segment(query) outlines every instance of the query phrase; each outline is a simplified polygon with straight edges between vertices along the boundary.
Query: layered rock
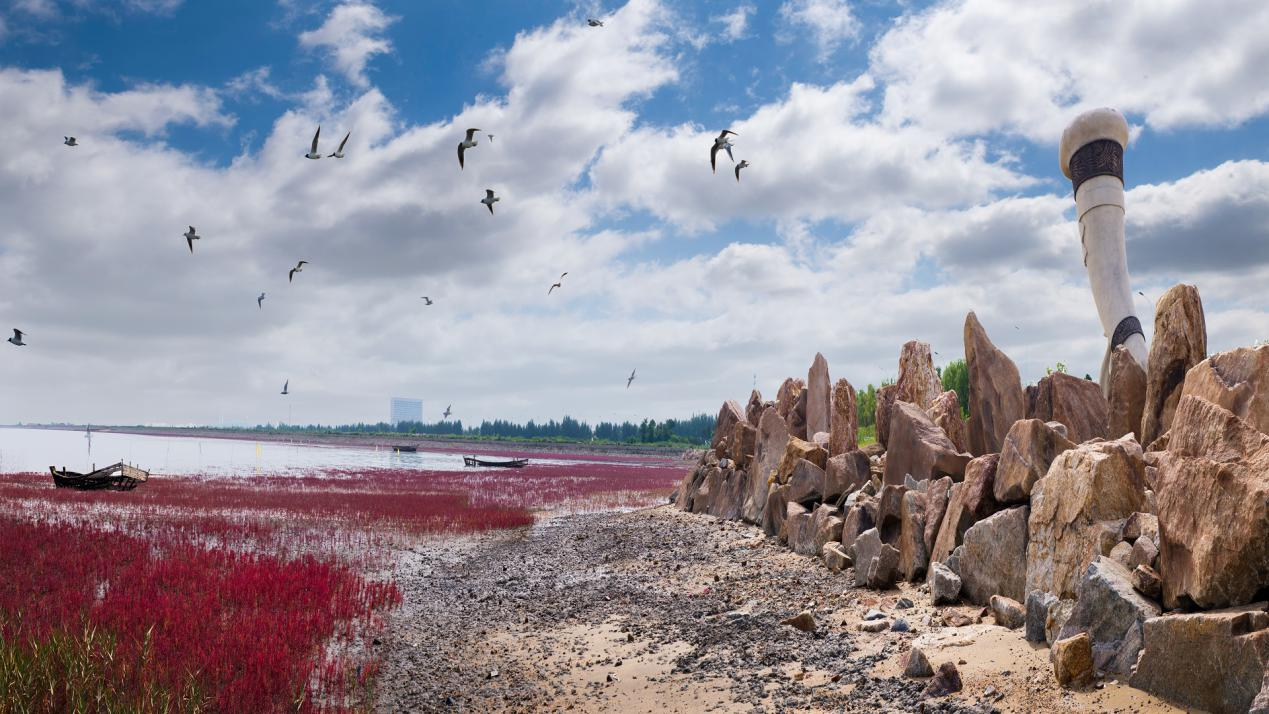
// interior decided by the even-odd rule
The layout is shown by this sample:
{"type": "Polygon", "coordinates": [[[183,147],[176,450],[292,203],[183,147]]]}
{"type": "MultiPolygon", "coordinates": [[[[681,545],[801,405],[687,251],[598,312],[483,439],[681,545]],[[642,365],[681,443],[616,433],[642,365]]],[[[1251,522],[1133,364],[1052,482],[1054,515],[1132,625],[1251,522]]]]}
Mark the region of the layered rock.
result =
{"type": "Polygon", "coordinates": [[[828,363],[821,353],[817,353],[808,372],[806,417],[807,431],[813,435],[820,432],[830,432],[832,409],[832,395],[828,363]]]}
{"type": "Polygon", "coordinates": [[[753,389],[747,403],[745,412],[746,416],[746,421],[756,428],[757,427],[762,414],[768,406],[774,406],[774,402],[764,402],[761,394],[758,389],[753,389]]]}
{"type": "Polygon", "coordinates": [[[712,515],[729,520],[737,520],[742,517],[747,493],[747,474],[742,470],[738,470],[730,468],[717,468],[713,471],[714,481],[710,485],[711,498],[706,512],[712,515]]]}
{"type": "Polygon", "coordinates": [[[902,484],[906,474],[917,480],[935,479],[948,474],[958,480],[963,476],[966,464],[970,461],[971,456],[959,452],[943,430],[935,424],[925,412],[916,405],[905,401],[896,401],[892,407],[889,432],[889,444],[886,456],[884,482],[888,484],[902,484]]]}
{"type": "Polygon", "coordinates": [[[775,404],[777,411],[781,417],[787,421],[794,408],[802,390],[806,386],[800,378],[785,378],[778,389],[775,404]]]}
{"type": "Polygon", "coordinates": [[[1028,531],[1026,590],[1043,590],[1063,598],[1074,597],[1082,574],[1096,556],[1105,554],[1119,541],[1124,519],[1145,507],[1144,463],[1140,446],[1131,436],[1114,441],[1089,442],[1062,453],[1054,460],[1046,476],[1035,484],[1032,491],[1028,531]]]}
{"type": "Polygon", "coordinates": [[[1160,456],[1156,478],[1160,540],[1159,565],[1165,604],[1173,608],[1189,601],[1206,608],[1245,604],[1269,585],[1269,437],[1226,409],[1196,395],[1182,397],[1172,425],[1168,451],[1160,456]]]}
{"type": "Polygon", "coordinates": [[[856,450],[858,441],[858,419],[855,390],[848,380],[840,377],[834,386],[832,397],[832,407],[829,454],[834,456],[856,450]]]}
{"type": "Polygon", "coordinates": [[[1028,507],[1020,506],[999,512],[974,524],[965,533],[959,561],[959,572],[962,582],[962,595],[974,604],[985,605],[993,595],[1002,595],[1013,600],[1025,599],[1027,579],[1028,507]]]}
{"type": "Polygon", "coordinates": [[[827,461],[826,475],[823,492],[824,500],[831,501],[860,487],[869,480],[870,472],[869,458],[861,451],[855,450],[830,457],[827,461]]]}
{"type": "Polygon", "coordinates": [[[1146,369],[1147,381],[1140,440],[1142,444],[1150,444],[1169,429],[1180,396],[1181,388],[1187,372],[1206,357],[1206,336],[1205,321],[1201,302],[1197,289],[1190,285],[1177,285],[1166,291],[1156,304],[1154,330],[1146,369]]]}
{"type": "Polygon", "coordinates": [[[891,413],[894,403],[897,398],[897,385],[882,385],[876,392],[875,424],[877,443],[884,448],[888,448],[891,413]]]}
{"type": "Polygon", "coordinates": [[[1026,403],[1018,371],[1013,361],[992,343],[974,313],[969,312],[964,327],[964,337],[966,360],[969,376],[969,451],[975,456],[999,452],[1005,436],[1014,422],[1025,417],[1026,403]]]}
{"type": "Polygon", "coordinates": [[[735,425],[730,447],[730,457],[736,462],[739,467],[744,468],[748,466],[754,455],[756,448],[757,429],[747,421],[742,421],[735,425]]]}
{"type": "Polygon", "coordinates": [[[1028,502],[1034,484],[1047,473],[1050,466],[1057,455],[1074,447],[1073,443],[1043,421],[1034,418],[1016,421],[1006,435],[994,479],[993,494],[999,503],[1019,503],[1028,502]]]}
{"type": "Polygon", "coordinates": [[[736,425],[745,421],[745,416],[739,404],[732,400],[728,400],[722,405],[716,421],[716,426],[711,445],[713,449],[721,451],[725,443],[729,443],[735,431],[736,425]]]}
{"type": "Polygon", "coordinates": [[[1095,663],[1100,670],[1120,674],[1130,674],[1143,643],[1143,624],[1148,618],[1156,617],[1161,613],[1158,606],[1135,591],[1132,586],[1129,571],[1116,562],[1106,557],[1098,557],[1089,566],[1078,587],[1076,605],[1058,636],[1061,640],[1085,631],[1091,637],[1095,663]]]}
{"type": "Polygon", "coordinates": [[[1269,434],[1269,343],[1251,348],[1242,348],[1220,353],[1200,362],[1186,374],[1181,396],[1190,395],[1201,397],[1228,410],[1261,432],[1269,434]]]}
{"type": "Polygon", "coordinates": [[[959,400],[955,391],[949,390],[942,393],[934,399],[927,412],[933,422],[943,430],[958,452],[968,452],[968,439],[966,423],[962,416],[959,400]]]}
{"type": "Polygon", "coordinates": [[[1111,354],[1109,366],[1109,378],[1107,388],[1108,418],[1108,434],[1110,438],[1118,438],[1127,434],[1140,435],[1145,400],[1146,384],[1146,372],[1124,345],[1119,345],[1111,354]]]}
{"type": "MultiPolygon", "coordinates": [[[[766,504],[769,485],[774,481],[776,469],[784,455],[789,438],[786,422],[775,407],[768,407],[760,419],[756,438],[754,459],[748,471],[749,493],[745,508],[744,519],[752,523],[760,523],[764,522],[763,513],[766,504]]],[[[777,518],[783,520],[783,508],[777,518]]]]}
{"type": "Polygon", "coordinates": [[[914,404],[922,410],[929,409],[937,396],[943,391],[938,375],[933,366],[930,344],[914,340],[906,343],[902,346],[899,361],[899,369],[896,384],[896,399],[914,404]]]}
{"type": "Polygon", "coordinates": [[[780,483],[788,483],[798,462],[802,460],[809,461],[822,470],[827,464],[827,452],[821,447],[813,443],[801,439],[792,435],[786,442],[785,452],[776,468],[776,481],[780,483]]]}
{"type": "Polygon", "coordinates": [[[1108,434],[1108,403],[1097,383],[1060,372],[1056,372],[1041,379],[1034,391],[1035,398],[1028,410],[1028,417],[1047,422],[1055,421],[1067,426],[1067,437],[1071,442],[1080,443],[1095,438],[1105,438],[1108,434]]]}
{"type": "Polygon", "coordinates": [[[952,485],[947,506],[930,554],[930,561],[944,562],[963,541],[964,534],[974,523],[987,517],[999,510],[999,504],[995,501],[993,493],[994,481],[999,459],[996,453],[972,459],[967,465],[964,481],[952,485]]]}

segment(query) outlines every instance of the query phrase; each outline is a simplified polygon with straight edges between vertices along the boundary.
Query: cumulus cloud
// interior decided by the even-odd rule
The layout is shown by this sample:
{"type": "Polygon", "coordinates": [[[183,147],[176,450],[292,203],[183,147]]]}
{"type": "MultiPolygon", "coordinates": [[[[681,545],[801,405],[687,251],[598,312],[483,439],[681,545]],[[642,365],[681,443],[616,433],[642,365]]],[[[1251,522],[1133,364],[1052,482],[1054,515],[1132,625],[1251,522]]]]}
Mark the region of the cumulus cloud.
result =
{"type": "Polygon", "coordinates": [[[327,51],[335,69],[356,86],[365,87],[370,84],[365,72],[369,60],[374,56],[391,52],[391,44],[382,34],[397,19],[388,15],[371,3],[353,1],[342,3],[333,8],[320,28],[303,32],[299,36],[300,45],[307,48],[327,51]]]}
{"type": "Polygon", "coordinates": [[[779,7],[779,15],[785,26],[781,36],[784,41],[791,42],[796,38],[808,33],[816,45],[820,61],[828,61],[843,42],[855,39],[860,32],[860,23],[854,16],[847,0],[787,0],[779,7]]]}
{"type": "Polygon", "coordinates": [[[717,16],[712,20],[722,26],[722,36],[729,41],[744,38],[748,25],[749,18],[756,10],[752,4],[741,4],[729,12],[717,16]]]}

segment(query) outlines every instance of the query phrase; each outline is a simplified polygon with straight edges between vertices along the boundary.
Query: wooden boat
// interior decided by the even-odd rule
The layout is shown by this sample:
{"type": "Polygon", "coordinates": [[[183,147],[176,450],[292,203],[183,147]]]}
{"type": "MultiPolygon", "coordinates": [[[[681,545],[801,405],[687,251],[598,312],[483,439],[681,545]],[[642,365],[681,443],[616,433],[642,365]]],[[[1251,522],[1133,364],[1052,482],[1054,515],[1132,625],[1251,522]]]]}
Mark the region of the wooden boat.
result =
{"type": "Polygon", "coordinates": [[[499,460],[493,460],[485,459],[475,456],[464,455],[464,461],[465,465],[471,467],[490,467],[521,468],[527,465],[530,460],[526,458],[499,460]]]}
{"type": "Polygon", "coordinates": [[[49,466],[56,488],[74,488],[80,490],[97,490],[106,489],[120,491],[129,491],[148,480],[149,472],[120,462],[113,465],[84,474],[49,466]]]}
{"type": "Polygon", "coordinates": [[[393,447],[397,452],[404,453],[413,453],[417,452],[418,448],[416,445],[397,445],[393,447]]]}

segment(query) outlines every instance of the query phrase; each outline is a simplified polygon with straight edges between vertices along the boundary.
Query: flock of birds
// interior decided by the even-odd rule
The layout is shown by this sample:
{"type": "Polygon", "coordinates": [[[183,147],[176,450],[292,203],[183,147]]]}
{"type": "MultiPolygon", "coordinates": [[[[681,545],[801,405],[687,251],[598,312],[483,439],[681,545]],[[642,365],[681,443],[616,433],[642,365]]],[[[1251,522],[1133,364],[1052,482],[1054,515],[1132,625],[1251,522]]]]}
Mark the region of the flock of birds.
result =
{"type": "MultiPolygon", "coordinates": [[[[734,165],[734,176],[739,183],[741,170],[750,166],[750,162],[743,159],[737,163],[733,153],[734,144],[729,137],[740,135],[729,129],[724,129],[714,140],[710,152],[711,171],[716,174],[717,156],[720,150],[725,152],[734,165]]],[[[309,150],[303,157],[312,160],[327,158],[344,159],[346,146],[352,131],[347,132],[334,152],[323,156],[319,151],[319,142],[321,129],[320,124],[312,138],[309,150]]],[[[468,128],[463,139],[457,144],[457,157],[460,171],[465,169],[466,152],[478,146],[477,134],[484,130],[478,128],[468,128]]],[[[479,201],[487,207],[490,216],[494,215],[494,203],[502,200],[493,189],[485,189],[485,197],[479,201]]],[[[183,235],[187,243],[190,253],[194,254],[194,241],[202,239],[192,224],[183,235]]],[[[19,347],[28,345],[23,339],[26,333],[15,328],[13,336],[7,342],[19,347]]],[[[300,259],[288,274],[288,283],[292,283],[296,274],[301,272],[308,261],[300,259]]],[[[556,288],[562,289],[564,277],[569,274],[566,270],[548,289],[547,295],[551,295],[556,288]]],[[[69,147],[80,146],[76,136],[64,136],[64,144],[69,147]]],[[[594,18],[587,18],[587,25],[593,28],[604,27],[604,21],[594,18]]],[[[257,299],[258,308],[262,309],[267,293],[261,292],[257,299]]],[[[627,390],[635,379],[636,373],[633,369],[627,380],[627,390]]],[[[280,394],[290,395],[288,378],[280,394]]],[[[422,296],[426,306],[435,304],[429,296],[422,296]]],[[[452,413],[450,404],[444,412],[442,418],[448,418],[452,413]]],[[[495,135],[485,134],[491,144],[495,135]]]]}

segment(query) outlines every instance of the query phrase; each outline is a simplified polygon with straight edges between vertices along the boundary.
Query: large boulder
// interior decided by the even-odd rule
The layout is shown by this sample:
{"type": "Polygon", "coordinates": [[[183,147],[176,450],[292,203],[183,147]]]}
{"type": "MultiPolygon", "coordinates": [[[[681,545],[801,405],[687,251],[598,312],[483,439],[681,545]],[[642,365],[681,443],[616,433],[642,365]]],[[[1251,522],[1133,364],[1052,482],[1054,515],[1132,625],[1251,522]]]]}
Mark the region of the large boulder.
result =
{"type": "Polygon", "coordinates": [[[1269,587],[1269,437],[1226,409],[1198,396],[1187,395],[1181,399],[1172,426],[1168,450],[1160,456],[1156,480],[1160,539],[1159,572],[1163,582],[1164,603],[1169,607],[1182,606],[1188,601],[1207,608],[1246,604],[1269,587]]]}
{"type": "Polygon", "coordinates": [[[1055,372],[1041,379],[1034,392],[1035,400],[1028,410],[1028,417],[1047,421],[1055,421],[1067,426],[1067,437],[1076,444],[1094,438],[1105,438],[1108,434],[1108,404],[1099,385],[1095,382],[1059,372],[1055,372]]]}
{"type": "Polygon", "coordinates": [[[813,515],[809,510],[797,502],[789,501],[786,505],[786,515],[784,527],[785,537],[781,539],[786,541],[788,547],[798,553],[806,555],[816,555],[817,553],[814,548],[814,531],[812,523],[813,515]]]}
{"type": "Polygon", "coordinates": [[[927,578],[933,605],[952,603],[959,599],[962,586],[961,578],[942,562],[933,562],[930,567],[927,578]]]}
{"type": "Polygon", "coordinates": [[[832,543],[840,543],[844,521],[837,508],[828,504],[821,504],[812,513],[812,523],[814,551],[807,554],[812,555],[822,554],[825,544],[832,543]]]}
{"type": "Polygon", "coordinates": [[[927,483],[926,496],[925,528],[923,538],[927,555],[933,552],[935,542],[950,500],[953,481],[950,477],[945,477],[927,483]]]}
{"type": "Polygon", "coordinates": [[[842,531],[841,543],[846,551],[850,552],[857,538],[863,533],[876,527],[877,505],[872,501],[866,501],[850,507],[845,516],[842,531]]]}
{"type": "Polygon", "coordinates": [[[830,428],[832,412],[832,394],[828,363],[821,353],[817,353],[808,372],[807,386],[808,390],[806,412],[807,432],[813,435],[820,432],[830,432],[830,428]]]}
{"type": "Polygon", "coordinates": [[[891,413],[894,404],[897,399],[898,390],[896,384],[884,385],[877,390],[874,417],[877,443],[884,448],[888,448],[891,413]]]}
{"type": "Polygon", "coordinates": [[[808,390],[804,387],[799,394],[787,419],[791,435],[804,440],[810,440],[811,434],[808,429],[806,418],[806,414],[808,390]]]}
{"type": "Polygon", "coordinates": [[[1186,707],[1200,709],[1219,714],[1246,713],[1262,687],[1266,671],[1269,667],[1269,613],[1265,613],[1266,603],[1261,602],[1254,605],[1211,612],[1155,617],[1144,622],[1144,648],[1130,681],[1132,686],[1186,707]]]}
{"type": "Polygon", "coordinates": [[[758,425],[762,414],[768,406],[774,406],[773,402],[764,402],[761,393],[756,389],[752,389],[750,398],[747,403],[745,412],[746,416],[746,421],[756,428],[758,425]]]}
{"type": "Polygon", "coordinates": [[[868,457],[861,451],[855,450],[848,452],[829,457],[827,464],[823,495],[825,501],[832,501],[859,488],[865,483],[869,481],[870,473],[870,465],[868,457]]]}
{"type": "Polygon", "coordinates": [[[1034,484],[1047,473],[1052,461],[1062,452],[1074,448],[1075,444],[1061,435],[1058,431],[1039,419],[1026,419],[1015,422],[1006,435],[995,476],[993,494],[999,503],[1019,503],[1028,502],[1034,484]]]}
{"type": "Polygon", "coordinates": [[[967,367],[969,375],[969,451],[975,456],[999,452],[1005,436],[1014,422],[1025,417],[1026,402],[1018,370],[1013,361],[992,343],[974,313],[969,312],[964,327],[964,341],[967,367]]]}
{"type": "Polygon", "coordinates": [[[944,431],[917,405],[904,401],[896,401],[892,407],[889,434],[889,444],[886,455],[884,482],[888,484],[903,484],[905,475],[910,475],[917,480],[935,479],[948,474],[958,480],[963,476],[966,464],[972,459],[968,454],[960,453],[944,431]]]}
{"type": "Polygon", "coordinates": [[[968,437],[966,423],[961,414],[960,403],[956,392],[951,389],[942,393],[934,399],[927,412],[933,422],[943,430],[958,452],[968,452],[968,437]]]}
{"type": "MultiPolygon", "coordinates": [[[[821,469],[825,468],[827,464],[827,452],[821,447],[811,442],[805,441],[795,436],[791,436],[786,442],[784,454],[776,468],[776,481],[780,483],[788,483],[798,462],[802,460],[809,461],[821,469]]],[[[820,484],[822,488],[822,479],[820,484]]]]}
{"type": "Polygon", "coordinates": [[[1055,678],[1061,687],[1082,687],[1091,683],[1095,673],[1090,637],[1084,632],[1074,636],[1053,642],[1051,656],[1053,662],[1055,678]]]}
{"type": "Polygon", "coordinates": [[[1099,670],[1129,675],[1143,644],[1142,626],[1148,618],[1157,617],[1161,612],[1158,606],[1135,591],[1132,585],[1129,571],[1110,558],[1098,557],[1088,567],[1078,587],[1076,605],[1058,637],[1062,639],[1087,631],[1092,640],[1095,661],[1099,670]]]}
{"type": "MultiPolygon", "coordinates": [[[[777,408],[769,407],[764,412],[760,420],[756,437],[754,459],[748,470],[750,487],[744,515],[746,521],[757,524],[762,522],[769,486],[774,480],[776,469],[784,456],[789,438],[786,422],[779,414],[777,408]]],[[[783,521],[783,506],[778,519],[783,521]]]]}
{"type": "Polygon", "coordinates": [[[747,467],[754,455],[756,448],[757,429],[747,421],[741,421],[735,425],[730,445],[730,455],[740,468],[747,467]]]}
{"type": "Polygon", "coordinates": [[[778,388],[775,407],[780,416],[787,421],[790,413],[794,410],[797,400],[806,384],[799,378],[790,377],[785,379],[778,388]]]}
{"type": "Polygon", "coordinates": [[[945,562],[958,545],[962,545],[964,533],[974,524],[999,510],[999,504],[994,500],[993,487],[999,459],[998,454],[991,454],[973,459],[967,464],[964,481],[952,485],[947,506],[930,554],[930,561],[945,562]]]}
{"type": "Polygon", "coordinates": [[[898,568],[902,578],[914,582],[925,573],[928,563],[928,553],[924,539],[927,505],[927,493],[910,490],[904,493],[900,513],[900,530],[896,546],[899,550],[900,556],[898,568]]]}
{"type": "Polygon", "coordinates": [[[720,450],[725,441],[729,441],[733,435],[737,424],[745,421],[745,416],[739,404],[732,400],[726,400],[720,409],[716,422],[716,426],[711,445],[712,449],[720,450]]]}
{"type": "Polygon", "coordinates": [[[899,369],[896,384],[897,390],[896,399],[917,405],[922,410],[929,409],[936,397],[943,391],[938,375],[933,366],[930,344],[914,340],[906,343],[902,346],[899,361],[899,369]]]}
{"type": "Polygon", "coordinates": [[[1169,428],[1180,397],[1183,382],[1188,371],[1206,357],[1206,333],[1204,313],[1197,288],[1190,285],[1176,285],[1165,292],[1156,303],[1154,330],[1146,369],[1147,381],[1140,442],[1144,445],[1150,444],[1169,428]]]}
{"type": "Polygon", "coordinates": [[[759,523],[767,536],[777,537],[786,530],[787,507],[789,503],[786,495],[789,486],[771,484],[764,501],[765,505],[759,523]]]}
{"type": "Polygon", "coordinates": [[[1146,377],[1145,371],[1124,345],[1119,345],[1111,354],[1109,366],[1109,377],[1107,387],[1108,419],[1108,434],[1110,438],[1118,438],[1130,433],[1139,436],[1145,403],[1146,377]]]}
{"type": "Polygon", "coordinates": [[[834,386],[832,397],[832,413],[830,421],[830,442],[829,451],[831,457],[852,451],[857,449],[858,435],[858,419],[855,390],[848,380],[840,377],[834,386]]]}
{"type": "Polygon", "coordinates": [[[873,528],[866,531],[858,537],[852,547],[852,555],[855,566],[855,587],[869,587],[877,589],[887,589],[893,585],[896,578],[899,560],[899,551],[889,544],[883,543],[877,529],[873,528]]]}
{"type": "Polygon", "coordinates": [[[743,471],[729,467],[718,471],[718,477],[715,484],[711,485],[713,493],[708,511],[711,515],[730,520],[738,520],[743,516],[744,506],[748,492],[747,474],[743,471]]]}
{"type": "Polygon", "coordinates": [[[1020,506],[999,512],[975,524],[966,531],[959,564],[959,573],[963,583],[962,592],[964,597],[975,604],[986,605],[992,596],[999,594],[1014,600],[1023,600],[1026,594],[1028,506],[1020,506]]]}
{"type": "Polygon", "coordinates": [[[1060,598],[1074,597],[1081,577],[1094,557],[1105,554],[1120,541],[1123,522],[1135,512],[1146,509],[1144,463],[1140,446],[1130,435],[1115,441],[1088,442],[1060,454],[1053,462],[1046,476],[1035,484],[1032,491],[1027,554],[1028,568],[1026,582],[1027,591],[1038,589],[1053,593],[1060,598]]]}
{"type": "Polygon", "coordinates": [[[698,465],[684,475],[675,493],[675,507],[688,512],[692,511],[692,503],[700,486],[703,482],[706,474],[704,466],[698,465]]]}
{"type": "Polygon", "coordinates": [[[1254,347],[1241,348],[1217,354],[1195,365],[1186,375],[1181,396],[1190,395],[1201,397],[1230,411],[1261,432],[1269,434],[1269,343],[1254,347]]]}
{"type": "Polygon", "coordinates": [[[825,471],[807,459],[798,459],[788,480],[788,486],[787,497],[790,502],[797,502],[808,506],[821,501],[825,479],[825,471]]]}

